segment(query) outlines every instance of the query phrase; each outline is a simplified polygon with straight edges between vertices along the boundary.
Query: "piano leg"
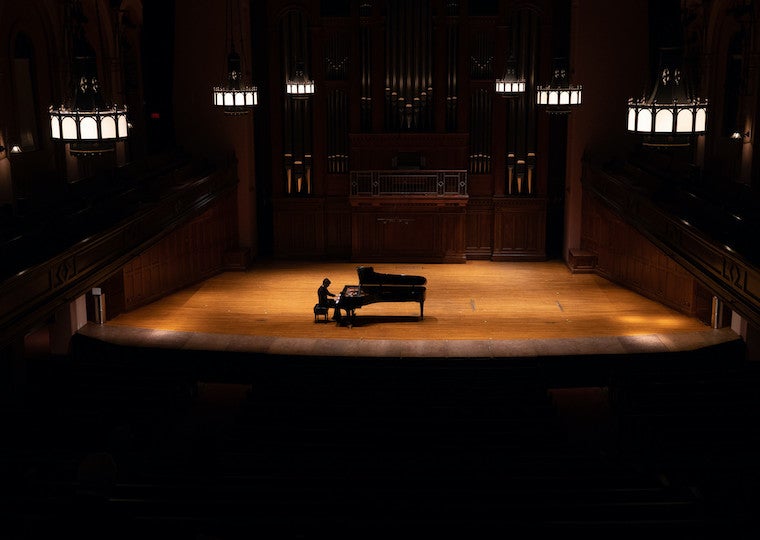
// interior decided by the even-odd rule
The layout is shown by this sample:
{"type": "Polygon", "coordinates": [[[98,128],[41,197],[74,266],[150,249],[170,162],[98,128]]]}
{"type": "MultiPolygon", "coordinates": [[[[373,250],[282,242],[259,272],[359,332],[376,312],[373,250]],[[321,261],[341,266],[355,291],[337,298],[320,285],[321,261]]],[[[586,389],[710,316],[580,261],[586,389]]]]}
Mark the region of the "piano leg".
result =
{"type": "Polygon", "coordinates": [[[421,301],[420,304],[420,319],[423,319],[424,317],[424,312],[423,314],[424,306],[424,301],[421,301]]]}
{"type": "Polygon", "coordinates": [[[355,309],[345,309],[345,316],[341,317],[342,318],[337,319],[337,324],[340,326],[345,326],[352,327],[354,323],[355,317],[355,309]]]}

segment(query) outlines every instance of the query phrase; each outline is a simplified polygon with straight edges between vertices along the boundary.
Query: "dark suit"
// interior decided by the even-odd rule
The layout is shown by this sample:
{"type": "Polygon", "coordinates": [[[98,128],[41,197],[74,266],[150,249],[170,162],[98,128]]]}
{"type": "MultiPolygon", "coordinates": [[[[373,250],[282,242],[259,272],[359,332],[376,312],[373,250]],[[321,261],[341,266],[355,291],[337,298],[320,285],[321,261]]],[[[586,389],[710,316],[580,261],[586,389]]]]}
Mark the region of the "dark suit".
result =
{"type": "MultiPolygon", "coordinates": [[[[336,297],[336,294],[331,293],[326,285],[321,285],[318,290],[318,304],[321,306],[331,308],[329,307],[335,308],[336,301],[330,297],[336,297]]],[[[336,308],[333,315],[333,318],[338,319],[340,318],[340,311],[336,308]]]]}

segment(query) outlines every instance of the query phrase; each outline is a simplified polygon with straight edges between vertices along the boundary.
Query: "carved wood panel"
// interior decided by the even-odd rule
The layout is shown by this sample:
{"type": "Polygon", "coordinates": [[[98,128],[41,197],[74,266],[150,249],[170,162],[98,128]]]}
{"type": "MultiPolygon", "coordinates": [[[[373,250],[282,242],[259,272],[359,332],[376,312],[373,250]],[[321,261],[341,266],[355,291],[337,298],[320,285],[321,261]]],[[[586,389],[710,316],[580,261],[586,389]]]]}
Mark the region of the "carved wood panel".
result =
{"type": "Polygon", "coordinates": [[[156,244],[144,251],[124,265],[121,273],[123,281],[123,306],[125,310],[130,310],[161,297],[168,293],[220,272],[224,267],[224,253],[235,246],[237,226],[234,196],[229,195],[195,219],[175,230],[156,244]]]}
{"type": "Polygon", "coordinates": [[[352,199],[352,259],[358,261],[461,262],[465,262],[465,199],[453,202],[424,198],[417,200],[409,196],[382,202],[375,200],[352,199]]]}
{"type": "Polygon", "coordinates": [[[496,261],[517,260],[546,260],[546,200],[541,198],[507,198],[494,200],[494,245],[492,259],[496,261]]]}
{"type": "Polygon", "coordinates": [[[490,260],[493,249],[493,233],[494,229],[493,220],[493,203],[492,198],[476,199],[470,198],[467,209],[466,224],[466,248],[467,258],[473,260],[477,259],[484,260],[490,260]]]}
{"type": "Polygon", "coordinates": [[[584,194],[583,205],[582,243],[584,249],[596,253],[598,258],[596,272],[615,282],[626,286],[642,294],[688,315],[696,316],[696,297],[697,283],[692,275],[655,246],[634,228],[626,223],[591,195],[584,194]]]}
{"type": "Polygon", "coordinates": [[[325,205],[324,230],[325,228],[325,251],[327,256],[334,258],[346,259],[351,257],[351,209],[347,201],[343,200],[328,200],[325,205]]]}
{"type": "Polygon", "coordinates": [[[286,258],[313,257],[322,257],[325,252],[324,231],[324,200],[319,198],[294,199],[275,199],[274,204],[274,250],[275,256],[286,258]]]}

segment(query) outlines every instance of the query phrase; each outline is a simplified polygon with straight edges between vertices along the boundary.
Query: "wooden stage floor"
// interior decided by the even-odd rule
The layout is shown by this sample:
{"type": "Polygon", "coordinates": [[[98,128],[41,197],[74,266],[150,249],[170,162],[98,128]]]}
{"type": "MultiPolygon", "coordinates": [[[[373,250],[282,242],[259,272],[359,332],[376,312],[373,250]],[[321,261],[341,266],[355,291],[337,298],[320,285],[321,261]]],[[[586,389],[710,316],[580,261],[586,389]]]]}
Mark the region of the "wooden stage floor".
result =
{"type": "Polygon", "coordinates": [[[317,300],[316,291],[325,276],[332,280],[331,291],[339,294],[344,284],[357,284],[356,263],[340,263],[279,261],[256,263],[246,272],[225,272],[138,309],[120,315],[102,325],[88,324],[79,333],[111,342],[144,346],[330,356],[422,357],[514,357],[585,354],[617,354],[690,350],[740,339],[730,328],[716,329],[593,274],[572,274],[561,261],[515,263],[472,261],[462,264],[373,264],[376,272],[421,275],[427,277],[427,294],[422,321],[417,303],[377,303],[358,309],[354,327],[339,326],[333,322],[315,324],[312,309],[317,300]]]}

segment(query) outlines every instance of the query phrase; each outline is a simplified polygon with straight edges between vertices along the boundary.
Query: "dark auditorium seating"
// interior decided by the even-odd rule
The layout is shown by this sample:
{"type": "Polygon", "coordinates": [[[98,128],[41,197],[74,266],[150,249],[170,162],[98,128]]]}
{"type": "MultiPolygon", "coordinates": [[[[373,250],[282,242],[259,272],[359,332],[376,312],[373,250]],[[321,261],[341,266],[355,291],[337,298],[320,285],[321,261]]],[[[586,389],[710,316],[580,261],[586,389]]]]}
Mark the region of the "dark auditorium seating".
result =
{"type": "MultiPolygon", "coordinates": [[[[575,444],[557,410],[541,361],[408,360],[354,359],[316,362],[312,359],[239,357],[252,371],[235,370],[233,360],[222,353],[127,349],[94,343],[49,378],[33,409],[16,425],[17,436],[2,457],[15,465],[12,486],[14,523],[30,532],[25,538],[47,538],[67,528],[78,531],[77,519],[94,508],[108,519],[113,537],[238,538],[246,537],[313,538],[327,534],[362,538],[511,535],[546,538],[572,534],[590,538],[750,538],[749,505],[757,500],[749,488],[758,465],[736,458],[735,450],[704,445],[690,456],[674,440],[665,445],[667,430],[687,430],[684,413],[692,414],[712,395],[713,410],[751,420],[756,404],[748,391],[758,370],[682,375],[662,372],[662,357],[657,371],[628,369],[617,372],[611,392],[616,417],[602,446],[575,444]],[[84,478],[81,467],[94,456],[112,456],[116,473],[99,484],[96,470],[84,478]],[[658,432],[659,417],[671,414],[678,421],[658,432]]],[[[740,431],[743,424],[732,422],[727,426],[740,431]]],[[[737,440],[754,436],[751,428],[737,440]]],[[[90,533],[104,522],[91,523],[90,533]]]]}

